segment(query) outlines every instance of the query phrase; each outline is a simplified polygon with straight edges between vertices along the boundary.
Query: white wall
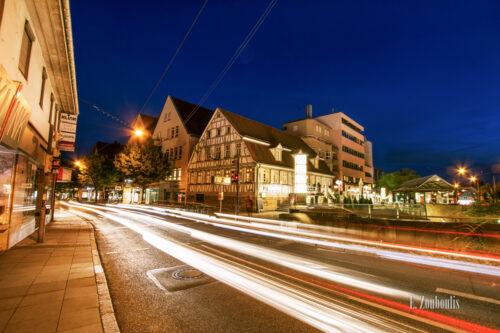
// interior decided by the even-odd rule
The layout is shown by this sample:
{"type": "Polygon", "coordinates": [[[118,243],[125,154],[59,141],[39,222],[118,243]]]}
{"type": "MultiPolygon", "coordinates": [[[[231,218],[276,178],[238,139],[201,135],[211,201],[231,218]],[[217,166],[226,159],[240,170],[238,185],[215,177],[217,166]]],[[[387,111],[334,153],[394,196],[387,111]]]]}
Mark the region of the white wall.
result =
{"type": "Polygon", "coordinates": [[[24,0],[6,0],[0,27],[0,64],[5,68],[11,79],[22,83],[23,87],[21,93],[33,109],[30,119],[31,123],[43,137],[43,138],[48,141],[50,106],[50,95],[53,91],[49,76],[46,81],[43,105],[43,109],[39,104],[41,88],[43,67],[47,67],[44,61],[40,44],[40,40],[35,29],[24,0]],[[21,44],[26,19],[30,22],[30,26],[35,35],[35,39],[32,46],[28,75],[27,80],[18,68],[21,44]]]}

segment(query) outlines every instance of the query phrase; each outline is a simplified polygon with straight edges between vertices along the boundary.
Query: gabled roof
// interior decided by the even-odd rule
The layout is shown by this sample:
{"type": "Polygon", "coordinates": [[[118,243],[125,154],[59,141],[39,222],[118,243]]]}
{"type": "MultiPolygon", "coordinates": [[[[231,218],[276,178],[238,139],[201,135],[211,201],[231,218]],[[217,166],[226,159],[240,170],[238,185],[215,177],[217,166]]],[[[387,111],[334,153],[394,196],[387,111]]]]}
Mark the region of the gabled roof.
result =
{"type": "Polygon", "coordinates": [[[394,192],[429,191],[440,191],[453,190],[454,188],[452,185],[443,179],[436,175],[432,175],[423,177],[407,181],[402,184],[397,188],[392,191],[394,192]]]}
{"type": "Polygon", "coordinates": [[[100,142],[96,142],[92,150],[93,153],[98,153],[105,156],[107,158],[113,158],[123,150],[124,146],[116,141],[114,143],[100,142]]]}
{"type": "Polygon", "coordinates": [[[214,111],[191,103],[174,97],[169,95],[188,133],[200,136],[213,115],[214,111]],[[197,110],[194,112],[192,111],[197,110]]]}
{"type": "Polygon", "coordinates": [[[158,121],[159,117],[150,116],[145,114],[140,113],[139,116],[140,117],[145,129],[152,133],[153,133],[154,130],[158,121]]]}
{"type": "MultiPolygon", "coordinates": [[[[315,158],[317,155],[314,150],[309,147],[300,137],[289,134],[284,131],[280,130],[225,110],[217,108],[226,118],[240,135],[250,138],[255,139],[269,143],[269,147],[260,144],[247,141],[246,144],[252,157],[256,162],[260,163],[280,166],[294,168],[294,162],[293,155],[300,151],[308,155],[308,159],[315,158]],[[276,145],[280,144],[288,150],[282,150],[282,161],[277,161],[271,153],[270,148],[278,146],[276,145]]],[[[333,175],[324,161],[320,160],[317,169],[309,160],[307,168],[311,172],[315,172],[333,175]]]]}

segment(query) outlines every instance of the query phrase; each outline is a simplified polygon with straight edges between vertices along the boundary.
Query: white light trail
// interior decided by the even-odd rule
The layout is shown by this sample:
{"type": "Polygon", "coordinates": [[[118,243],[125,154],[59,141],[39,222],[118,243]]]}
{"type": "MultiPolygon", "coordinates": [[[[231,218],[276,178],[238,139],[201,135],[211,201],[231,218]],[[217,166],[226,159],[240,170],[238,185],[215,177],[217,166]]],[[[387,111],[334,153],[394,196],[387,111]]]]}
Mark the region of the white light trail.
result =
{"type": "MultiPolygon", "coordinates": [[[[500,277],[500,267],[441,258],[435,258],[428,256],[397,252],[371,247],[327,241],[330,240],[350,241],[366,245],[373,245],[383,247],[408,250],[424,253],[441,254],[457,256],[472,259],[479,259],[496,262],[500,262],[500,259],[457,253],[450,254],[450,252],[405,246],[399,246],[395,244],[390,244],[361,240],[351,239],[295,229],[299,223],[278,221],[265,219],[254,219],[258,221],[269,221],[274,224],[289,226],[286,230],[279,226],[255,222],[251,222],[252,226],[268,230],[278,231],[280,233],[257,230],[248,228],[248,223],[220,218],[216,218],[208,215],[167,209],[158,208],[157,211],[163,215],[186,218],[218,227],[264,236],[299,242],[314,245],[319,245],[331,248],[346,250],[359,253],[367,253],[388,259],[393,260],[416,263],[433,267],[444,268],[467,272],[500,277]],[[284,234],[283,231],[292,234],[300,236],[295,236],[284,234]]],[[[130,206],[129,209],[134,209],[148,212],[148,210],[141,207],[136,207],[130,206]]],[[[252,218],[238,216],[238,218],[250,221],[255,220],[252,218]]],[[[216,215],[235,217],[234,215],[222,214],[216,215]]]]}
{"type": "MultiPolygon", "coordinates": [[[[206,254],[162,237],[142,227],[138,226],[126,219],[109,214],[93,208],[83,205],[61,203],[67,205],[93,212],[124,225],[142,235],[144,240],[158,249],[198,269],[220,281],[225,283],[249,295],[323,331],[338,332],[384,332],[391,328],[395,331],[396,327],[390,327],[388,323],[384,323],[369,315],[364,315],[335,303],[324,300],[311,294],[307,294],[278,280],[269,278],[255,273],[249,269],[243,269],[241,265],[230,264],[206,254]],[[377,326],[372,325],[367,321],[376,322],[377,326]],[[380,325],[386,326],[383,330],[378,327],[380,325]]],[[[135,214],[131,213],[131,217],[135,214]]]]}

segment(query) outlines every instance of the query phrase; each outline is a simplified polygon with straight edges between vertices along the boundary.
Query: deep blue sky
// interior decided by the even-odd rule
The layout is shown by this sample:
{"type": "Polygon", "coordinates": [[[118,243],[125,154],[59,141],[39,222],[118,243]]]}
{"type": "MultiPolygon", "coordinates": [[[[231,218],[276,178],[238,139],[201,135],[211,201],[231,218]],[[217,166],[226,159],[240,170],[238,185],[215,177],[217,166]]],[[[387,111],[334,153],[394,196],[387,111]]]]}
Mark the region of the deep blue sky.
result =
{"type": "MultiPolygon", "coordinates": [[[[305,116],[305,104],[313,104],[313,116],[329,113],[332,107],[343,111],[365,127],[365,135],[373,142],[375,166],[391,171],[404,167],[415,169],[422,175],[438,173],[445,177],[447,167],[463,163],[482,169],[485,177],[491,178],[491,167],[500,162],[500,1],[291,1],[280,0],[238,60],[204,105],[211,108],[220,107],[278,128],[284,123],[305,116]]],[[[79,97],[131,123],[145,101],[204,1],[116,1],[86,0],[72,2],[72,18],[79,97]]],[[[168,94],[197,103],[265,9],[269,1],[210,1],[144,113],[158,116],[168,94]]],[[[126,141],[126,129],[80,101],[76,157],[87,154],[95,141],[126,141]]]]}

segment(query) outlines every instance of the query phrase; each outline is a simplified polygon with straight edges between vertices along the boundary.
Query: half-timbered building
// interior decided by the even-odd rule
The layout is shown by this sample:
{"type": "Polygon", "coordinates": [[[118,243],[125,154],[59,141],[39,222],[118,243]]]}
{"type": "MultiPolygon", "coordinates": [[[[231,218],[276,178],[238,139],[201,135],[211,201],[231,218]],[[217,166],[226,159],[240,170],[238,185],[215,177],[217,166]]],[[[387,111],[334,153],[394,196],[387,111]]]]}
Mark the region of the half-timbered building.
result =
{"type": "Polygon", "coordinates": [[[213,205],[219,205],[220,192],[223,192],[223,205],[226,209],[234,207],[238,196],[241,209],[261,210],[274,210],[292,198],[300,197],[303,201],[307,200],[322,201],[333,181],[333,174],[327,164],[301,138],[225,110],[217,108],[195,147],[188,166],[188,200],[213,205]],[[239,184],[235,182],[234,174],[238,175],[239,184]]]}

